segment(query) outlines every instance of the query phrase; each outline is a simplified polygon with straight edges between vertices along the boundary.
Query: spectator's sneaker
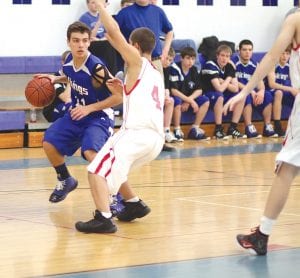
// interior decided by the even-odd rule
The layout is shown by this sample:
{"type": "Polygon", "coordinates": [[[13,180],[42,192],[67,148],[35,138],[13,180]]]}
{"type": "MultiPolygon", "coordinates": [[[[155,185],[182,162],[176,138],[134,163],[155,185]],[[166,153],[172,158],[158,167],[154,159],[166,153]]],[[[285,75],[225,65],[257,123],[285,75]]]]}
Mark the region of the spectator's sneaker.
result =
{"type": "Polygon", "coordinates": [[[191,128],[188,134],[188,138],[190,139],[199,140],[210,140],[210,137],[208,137],[205,135],[204,130],[203,130],[198,127],[194,127],[192,128],[191,128]]]}
{"type": "Polygon", "coordinates": [[[247,138],[258,138],[256,139],[263,137],[259,134],[258,133],[254,125],[252,124],[249,125],[247,125],[245,129],[245,131],[247,138]]]}
{"type": "Polygon", "coordinates": [[[50,202],[55,203],[59,202],[65,199],[67,195],[77,187],[78,183],[78,181],[74,178],[70,176],[70,177],[64,180],[58,180],[58,184],[57,184],[55,189],[50,196],[49,200],[50,202]]]}
{"type": "Polygon", "coordinates": [[[276,127],[275,125],[275,133],[278,134],[279,137],[285,137],[285,133],[282,128],[280,124],[279,126],[276,127]]]}
{"type": "Polygon", "coordinates": [[[276,134],[273,128],[272,124],[268,124],[264,126],[263,135],[265,137],[277,138],[278,136],[277,132],[276,134]]]}
{"type": "Polygon", "coordinates": [[[233,138],[247,138],[247,135],[241,133],[238,129],[231,126],[228,128],[227,135],[233,138]]]}
{"type": "Polygon", "coordinates": [[[178,141],[176,137],[174,136],[173,132],[170,131],[166,131],[165,134],[165,140],[167,143],[171,143],[176,142],[178,141]]]}
{"type": "Polygon", "coordinates": [[[122,202],[123,198],[120,193],[117,193],[117,195],[113,195],[112,198],[112,203],[110,205],[110,209],[113,217],[117,216],[125,207],[122,202]]]}
{"type": "Polygon", "coordinates": [[[137,218],[141,218],[147,215],[152,210],[141,200],[137,201],[139,202],[128,202],[122,201],[125,207],[120,213],[118,213],[117,217],[120,221],[124,221],[129,222],[137,218]]]}
{"type": "Polygon", "coordinates": [[[258,255],[265,255],[267,252],[267,245],[269,236],[263,234],[259,231],[259,227],[256,227],[251,230],[252,233],[248,235],[239,234],[236,238],[240,246],[246,249],[249,249],[250,252],[255,254],[258,255]]]}
{"type": "Polygon", "coordinates": [[[175,129],[174,132],[175,137],[176,137],[178,142],[183,142],[184,140],[184,134],[181,129],[175,129]]]}
{"type": "Polygon", "coordinates": [[[75,224],[76,229],[81,232],[88,233],[113,233],[117,231],[117,227],[116,226],[113,222],[111,218],[106,218],[97,210],[95,210],[94,217],[94,218],[86,222],[84,222],[80,221],[75,224]]]}
{"type": "Polygon", "coordinates": [[[215,134],[216,139],[221,139],[225,140],[229,139],[228,135],[227,137],[223,129],[223,127],[219,128],[216,128],[215,131],[214,136],[215,134]]]}

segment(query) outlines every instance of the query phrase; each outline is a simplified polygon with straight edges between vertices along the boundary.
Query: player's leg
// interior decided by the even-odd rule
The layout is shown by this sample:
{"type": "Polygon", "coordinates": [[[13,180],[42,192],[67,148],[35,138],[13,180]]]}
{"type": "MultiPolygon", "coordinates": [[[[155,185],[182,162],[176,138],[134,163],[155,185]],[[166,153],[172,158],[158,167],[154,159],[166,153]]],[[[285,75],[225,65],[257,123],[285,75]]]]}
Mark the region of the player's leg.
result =
{"type": "Polygon", "coordinates": [[[271,125],[272,109],[273,97],[269,91],[265,91],[263,103],[257,108],[260,110],[262,110],[263,120],[264,118],[264,123],[263,136],[266,137],[278,137],[278,135],[279,134],[275,133],[272,123],[271,125]]]}
{"type": "Polygon", "coordinates": [[[74,190],[77,186],[78,182],[75,178],[71,176],[65,163],[64,156],[67,155],[72,155],[80,147],[80,143],[74,139],[74,132],[76,133],[77,129],[78,128],[74,127],[68,117],[63,117],[54,122],[46,131],[44,136],[43,145],[44,150],[50,162],[54,168],[56,172],[57,176],[57,184],[49,199],[50,202],[59,202],[65,199],[68,193],[74,190]]]}
{"type": "Polygon", "coordinates": [[[246,99],[245,106],[243,111],[243,115],[245,126],[245,133],[247,136],[247,138],[261,138],[262,136],[257,132],[256,128],[252,123],[252,119],[253,103],[253,99],[251,95],[248,95],[246,99]]]}
{"type": "MultiPolygon", "coordinates": [[[[195,99],[195,100],[199,107],[199,109],[196,113],[195,120],[188,134],[188,138],[190,139],[199,140],[210,140],[210,137],[207,137],[204,130],[200,128],[200,126],[204,119],[206,115],[209,108],[209,101],[208,97],[204,96],[200,96],[195,99]]],[[[191,108],[192,107],[188,108],[191,109],[191,108]]]]}
{"type": "Polygon", "coordinates": [[[119,158],[113,166],[111,170],[112,176],[112,184],[119,185],[117,189],[121,193],[124,198],[122,202],[124,206],[123,210],[116,215],[119,220],[128,222],[138,218],[146,216],[151,210],[135,193],[128,183],[128,174],[130,170],[140,167],[156,158],[159,153],[163,143],[163,138],[156,132],[152,130],[141,130],[137,131],[128,131],[126,138],[122,138],[125,140],[119,140],[117,145],[114,146],[114,154],[119,158]]]}
{"type": "Polygon", "coordinates": [[[94,213],[94,218],[86,222],[80,221],[75,224],[76,229],[81,232],[90,233],[113,233],[117,231],[117,227],[112,220],[112,214],[109,207],[109,191],[106,179],[96,174],[89,172],[88,177],[89,182],[93,199],[96,206],[96,209],[94,213]]]}
{"type": "Polygon", "coordinates": [[[284,132],[282,129],[281,124],[281,117],[282,107],[283,95],[283,91],[281,90],[276,90],[271,92],[273,95],[273,116],[275,133],[277,133],[280,137],[284,136],[285,133],[284,132]]]}
{"type": "MultiPolygon", "coordinates": [[[[238,129],[238,124],[240,120],[241,116],[243,112],[244,107],[244,103],[239,103],[234,109],[232,112],[232,119],[227,131],[227,135],[232,137],[233,138],[246,138],[247,136],[242,134],[238,129]]],[[[228,102],[230,98],[231,98],[235,95],[233,93],[229,92],[224,92],[224,103],[228,102]]]]}
{"type": "Polygon", "coordinates": [[[213,96],[214,95],[216,99],[213,110],[214,108],[215,124],[216,124],[214,134],[217,140],[218,139],[225,139],[225,140],[229,138],[225,133],[223,129],[222,123],[223,109],[224,98],[222,93],[217,92],[213,92],[213,96]]]}
{"type": "Polygon", "coordinates": [[[268,239],[271,232],[273,226],[284,206],[288,197],[291,185],[293,180],[298,172],[299,168],[287,163],[282,163],[280,168],[278,169],[277,174],[273,181],[272,185],[266,204],[263,217],[261,219],[260,225],[252,230],[252,234],[241,234],[237,235],[237,241],[243,248],[248,249],[252,251],[258,255],[264,255],[267,253],[267,249],[268,239]]]}
{"type": "Polygon", "coordinates": [[[179,142],[183,142],[184,140],[184,134],[181,129],[180,127],[181,119],[181,108],[182,100],[178,97],[175,96],[174,99],[174,105],[173,118],[174,130],[174,134],[177,139],[179,142]]]}
{"type": "Polygon", "coordinates": [[[177,141],[177,139],[174,135],[170,128],[173,114],[174,106],[174,100],[172,97],[168,96],[165,97],[164,108],[164,123],[165,141],[168,143],[172,143],[177,141]]]}

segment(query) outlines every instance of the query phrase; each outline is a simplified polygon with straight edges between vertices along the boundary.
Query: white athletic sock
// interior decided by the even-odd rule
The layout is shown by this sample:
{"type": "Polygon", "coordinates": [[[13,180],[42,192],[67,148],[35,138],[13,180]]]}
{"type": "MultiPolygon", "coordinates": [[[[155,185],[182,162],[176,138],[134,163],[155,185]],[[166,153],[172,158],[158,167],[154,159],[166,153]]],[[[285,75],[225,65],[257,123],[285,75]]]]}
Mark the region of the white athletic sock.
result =
{"type": "Polygon", "coordinates": [[[108,219],[112,217],[112,213],[110,212],[101,212],[102,216],[103,216],[108,219]]]}
{"type": "Polygon", "coordinates": [[[176,130],[180,130],[181,129],[180,126],[178,126],[173,128],[176,130]]]}
{"type": "Polygon", "coordinates": [[[127,202],[138,202],[140,199],[136,196],[128,200],[125,201],[127,202]]]}
{"type": "Polygon", "coordinates": [[[270,235],[272,230],[273,225],[275,224],[276,220],[271,219],[265,216],[262,216],[261,218],[261,222],[259,228],[260,232],[266,235],[270,235]]]}

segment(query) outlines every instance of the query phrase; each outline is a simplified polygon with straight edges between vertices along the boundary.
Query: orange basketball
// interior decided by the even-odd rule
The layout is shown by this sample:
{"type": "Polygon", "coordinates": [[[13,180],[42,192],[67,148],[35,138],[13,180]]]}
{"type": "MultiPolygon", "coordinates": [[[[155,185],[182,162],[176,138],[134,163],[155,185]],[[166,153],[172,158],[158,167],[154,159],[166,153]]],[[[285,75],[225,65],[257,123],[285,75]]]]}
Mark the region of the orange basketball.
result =
{"type": "Polygon", "coordinates": [[[51,82],[49,78],[44,77],[40,78],[34,77],[33,79],[29,81],[25,89],[25,95],[28,102],[32,105],[36,107],[43,107],[47,106],[52,103],[55,97],[55,91],[54,86],[51,82]]]}

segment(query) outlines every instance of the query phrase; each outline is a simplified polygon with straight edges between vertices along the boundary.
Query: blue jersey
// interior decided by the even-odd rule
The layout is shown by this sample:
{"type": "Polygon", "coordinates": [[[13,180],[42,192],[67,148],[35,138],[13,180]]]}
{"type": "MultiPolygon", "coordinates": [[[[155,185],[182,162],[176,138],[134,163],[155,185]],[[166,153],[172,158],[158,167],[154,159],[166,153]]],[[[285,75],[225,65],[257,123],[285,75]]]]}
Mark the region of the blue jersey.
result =
{"type": "Polygon", "coordinates": [[[228,77],[235,77],[235,70],[231,63],[227,63],[225,67],[221,69],[217,62],[213,60],[208,60],[205,64],[201,72],[201,77],[203,85],[203,91],[205,92],[216,91],[211,81],[216,78],[221,78],[225,80],[228,77]]]}
{"type": "Polygon", "coordinates": [[[180,61],[178,64],[177,62],[177,68],[174,63],[170,70],[171,78],[174,80],[176,75],[177,77],[177,81],[173,81],[171,83],[171,88],[173,88],[177,89],[185,95],[188,96],[192,95],[195,90],[202,89],[201,83],[200,80],[200,75],[197,68],[193,65],[185,75],[182,70],[182,66],[180,61]]]}
{"type": "Polygon", "coordinates": [[[279,84],[287,86],[291,86],[290,73],[289,68],[289,64],[287,63],[283,66],[282,66],[279,64],[276,65],[275,70],[275,82],[279,84]]]}
{"type": "MultiPolygon", "coordinates": [[[[91,30],[93,29],[97,21],[98,21],[99,15],[97,16],[93,16],[91,13],[87,12],[86,11],[79,19],[79,21],[86,24],[91,30]]],[[[100,25],[97,31],[96,37],[99,38],[103,38],[105,33],[105,30],[103,25],[100,25]]]]}
{"type": "Polygon", "coordinates": [[[132,31],[137,28],[142,27],[146,27],[150,29],[154,33],[156,40],[156,44],[154,49],[152,53],[152,57],[159,57],[162,53],[162,47],[160,42],[159,37],[161,33],[166,33],[170,32],[173,28],[166,15],[164,11],[160,7],[151,4],[146,6],[141,6],[135,3],[134,4],[123,9],[122,8],[115,18],[119,26],[124,37],[128,40],[132,31]]]}
{"type": "MultiPolygon", "coordinates": [[[[109,91],[104,84],[100,89],[95,89],[92,84],[92,75],[97,65],[105,65],[100,59],[93,55],[89,53],[85,62],[80,68],[76,70],[75,68],[72,54],[69,54],[63,66],[63,72],[67,77],[69,81],[71,86],[71,90],[72,106],[74,107],[77,105],[87,105],[101,101],[105,99],[111,95],[109,91]]],[[[105,112],[109,117],[112,112],[105,109],[105,112]]],[[[95,115],[105,113],[102,111],[91,113],[95,115]]]]}
{"type": "Polygon", "coordinates": [[[238,60],[235,65],[236,65],[236,76],[239,82],[245,85],[248,83],[255,70],[257,66],[257,63],[252,60],[250,60],[247,64],[243,64],[240,60],[238,60]]]}

